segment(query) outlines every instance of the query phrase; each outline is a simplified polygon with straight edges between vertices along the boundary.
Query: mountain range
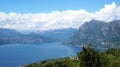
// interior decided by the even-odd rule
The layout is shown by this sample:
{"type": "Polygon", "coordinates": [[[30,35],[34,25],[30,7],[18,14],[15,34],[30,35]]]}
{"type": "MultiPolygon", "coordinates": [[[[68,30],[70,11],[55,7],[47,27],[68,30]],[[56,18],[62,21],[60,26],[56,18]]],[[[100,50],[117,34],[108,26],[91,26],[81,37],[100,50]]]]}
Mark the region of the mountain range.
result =
{"type": "Polygon", "coordinates": [[[38,43],[36,44],[43,43],[57,42],[61,42],[65,41],[70,38],[77,29],[72,28],[66,29],[60,29],[54,30],[40,31],[28,31],[30,32],[26,31],[22,31],[24,32],[15,30],[14,29],[0,28],[0,45],[7,44],[31,44],[35,43],[33,44],[38,43]]]}
{"type": "Polygon", "coordinates": [[[72,45],[76,45],[83,46],[87,44],[91,44],[89,43],[93,44],[94,47],[100,47],[111,48],[115,47],[116,48],[120,47],[120,20],[116,20],[108,22],[100,21],[96,20],[92,20],[90,21],[85,23],[81,26],[80,26],[78,31],[74,32],[73,36],[68,39],[70,40],[67,40],[64,44],[72,45]]]}
{"type": "Polygon", "coordinates": [[[100,21],[96,20],[92,20],[90,21],[85,23],[79,27],[79,29],[70,28],[68,29],[64,29],[50,30],[44,31],[30,32],[26,34],[20,32],[12,29],[0,28],[0,45],[5,44],[24,44],[41,43],[58,42],[64,42],[64,44],[71,45],[76,45],[83,46],[90,43],[93,44],[94,47],[103,47],[108,48],[113,47],[117,48],[120,47],[120,20],[115,20],[108,22],[100,21]]]}
{"type": "Polygon", "coordinates": [[[63,42],[67,40],[72,36],[75,31],[77,31],[77,29],[75,28],[66,28],[68,29],[63,29],[49,30],[41,32],[36,32],[42,35],[43,36],[48,37],[55,41],[59,42],[63,42]]]}
{"type": "Polygon", "coordinates": [[[12,29],[0,28],[0,45],[7,44],[26,44],[37,43],[41,43],[52,42],[52,40],[51,39],[47,37],[43,37],[42,35],[33,33],[27,34],[21,34],[21,33],[17,31],[12,29]]]}

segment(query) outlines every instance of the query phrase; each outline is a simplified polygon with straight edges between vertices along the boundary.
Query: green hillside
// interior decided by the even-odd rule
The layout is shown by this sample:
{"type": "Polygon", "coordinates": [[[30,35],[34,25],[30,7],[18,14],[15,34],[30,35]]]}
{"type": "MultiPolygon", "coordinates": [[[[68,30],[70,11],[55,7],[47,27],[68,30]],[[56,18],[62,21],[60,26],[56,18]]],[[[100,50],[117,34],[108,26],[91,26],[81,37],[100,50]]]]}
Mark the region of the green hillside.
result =
{"type": "Polygon", "coordinates": [[[22,66],[29,67],[120,67],[120,51],[119,49],[115,49],[113,48],[109,49],[105,52],[96,51],[90,46],[92,45],[88,45],[88,46],[82,48],[84,49],[80,52],[78,52],[77,57],[71,57],[58,59],[46,60],[39,62],[34,63],[26,65],[24,65],[22,66]]]}

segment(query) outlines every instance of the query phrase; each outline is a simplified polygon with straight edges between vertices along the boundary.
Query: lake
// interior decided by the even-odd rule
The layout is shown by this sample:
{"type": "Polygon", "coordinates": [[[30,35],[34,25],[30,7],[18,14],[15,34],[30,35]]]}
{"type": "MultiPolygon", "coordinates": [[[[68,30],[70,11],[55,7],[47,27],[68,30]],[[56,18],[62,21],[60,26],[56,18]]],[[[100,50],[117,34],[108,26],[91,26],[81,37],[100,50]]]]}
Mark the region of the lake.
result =
{"type": "Polygon", "coordinates": [[[72,56],[76,56],[76,53],[82,50],[80,49],[82,48],[73,46],[62,45],[61,43],[55,42],[56,43],[52,43],[38,44],[17,44],[11,45],[13,44],[9,45],[11,44],[7,45],[4,45],[0,46],[0,67],[16,67],[23,64],[27,64],[35,62],[38,62],[43,60],[52,59],[66,57],[72,56]]]}

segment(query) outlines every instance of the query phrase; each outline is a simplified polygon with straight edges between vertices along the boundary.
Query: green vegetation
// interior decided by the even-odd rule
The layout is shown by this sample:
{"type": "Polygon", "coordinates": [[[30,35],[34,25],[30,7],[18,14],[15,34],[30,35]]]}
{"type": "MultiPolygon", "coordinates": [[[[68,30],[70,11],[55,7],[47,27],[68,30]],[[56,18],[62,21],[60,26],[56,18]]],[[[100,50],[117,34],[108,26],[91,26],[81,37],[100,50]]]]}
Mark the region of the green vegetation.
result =
{"type": "Polygon", "coordinates": [[[79,64],[80,66],[79,60],[74,60],[67,58],[60,58],[62,59],[52,60],[47,60],[46,62],[46,60],[39,63],[34,63],[27,66],[28,67],[80,67],[79,64]]]}
{"type": "Polygon", "coordinates": [[[56,59],[51,60],[47,60],[40,62],[35,63],[27,65],[26,67],[120,67],[120,51],[119,49],[115,49],[113,48],[109,49],[105,52],[96,51],[92,48],[91,44],[86,47],[83,47],[83,50],[80,52],[78,52],[77,57],[69,58],[71,57],[66,58],[56,59]]]}
{"type": "Polygon", "coordinates": [[[86,46],[88,47],[83,47],[83,51],[79,53],[78,52],[78,57],[80,61],[81,62],[80,67],[100,67],[101,65],[100,60],[99,53],[94,51],[94,50],[91,46],[91,45],[86,46]]]}
{"type": "Polygon", "coordinates": [[[91,45],[86,46],[88,47],[83,47],[83,51],[78,53],[79,54],[77,54],[80,61],[80,67],[110,67],[108,66],[109,60],[106,53],[101,52],[97,51],[94,50],[91,46],[91,45]]]}

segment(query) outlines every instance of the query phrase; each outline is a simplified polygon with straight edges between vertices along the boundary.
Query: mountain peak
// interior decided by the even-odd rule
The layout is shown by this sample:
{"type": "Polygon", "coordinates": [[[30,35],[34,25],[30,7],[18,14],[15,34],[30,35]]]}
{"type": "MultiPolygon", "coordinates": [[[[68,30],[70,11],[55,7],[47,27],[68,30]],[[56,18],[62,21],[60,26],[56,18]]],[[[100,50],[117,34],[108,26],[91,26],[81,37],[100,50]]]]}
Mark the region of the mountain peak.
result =
{"type": "Polygon", "coordinates": [[[68,44],[77,45],[82,45],[86,44],[91,43],[94,45],[92,46],[103,47],[116,47],[120,46],[119,43],[120,45],[119,39],[120,41],[120,26],[119,22],[120,22],[119,20],[115,20],[108,23],[106,23],[102,21],[91,20],[90,22],[87,22],[82,25],[77,32],[75,32],[73,36],[68,40],[68,44]]]}

